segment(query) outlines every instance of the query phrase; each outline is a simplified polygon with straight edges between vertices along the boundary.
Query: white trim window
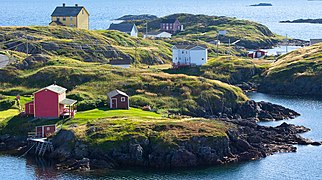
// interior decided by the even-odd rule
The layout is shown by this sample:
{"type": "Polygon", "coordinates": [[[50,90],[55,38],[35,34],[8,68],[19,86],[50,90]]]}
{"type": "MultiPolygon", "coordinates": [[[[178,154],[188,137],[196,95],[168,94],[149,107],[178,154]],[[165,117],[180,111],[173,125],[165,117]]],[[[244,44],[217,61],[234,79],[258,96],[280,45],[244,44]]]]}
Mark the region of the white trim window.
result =
{"type": "Polygon", "coordinates": [[[121,97],[121,102],[125,102],[126,98],[125,97],[121,97]]]}

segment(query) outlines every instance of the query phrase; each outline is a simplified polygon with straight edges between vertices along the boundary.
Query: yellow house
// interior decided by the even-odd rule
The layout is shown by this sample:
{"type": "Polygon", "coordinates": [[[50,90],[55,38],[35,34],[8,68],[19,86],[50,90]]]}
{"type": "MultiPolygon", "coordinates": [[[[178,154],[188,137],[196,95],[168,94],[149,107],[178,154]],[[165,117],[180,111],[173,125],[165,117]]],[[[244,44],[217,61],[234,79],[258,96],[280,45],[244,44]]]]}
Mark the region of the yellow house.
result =
{"type": "Polygon", "coordinates": [[[66,6],[64,2],[63,6],[58,6],[54,11],[51,16],[51,23],[48,25],[53,26],[65,26],[84,29],[89,29],[89,14],[87,10],[82,6],[78,6],[78,4],[75,4],[75,6],[66,6]]]}

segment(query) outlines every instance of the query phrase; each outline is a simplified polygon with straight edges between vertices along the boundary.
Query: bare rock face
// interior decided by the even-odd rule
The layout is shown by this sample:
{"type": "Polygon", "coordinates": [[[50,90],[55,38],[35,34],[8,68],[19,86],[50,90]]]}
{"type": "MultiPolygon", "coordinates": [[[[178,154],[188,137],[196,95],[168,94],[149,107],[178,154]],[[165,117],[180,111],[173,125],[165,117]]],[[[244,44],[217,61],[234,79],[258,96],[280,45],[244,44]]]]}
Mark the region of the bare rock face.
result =
{"type": "Polygon", "coordinates": [[[279,105],[273,104],[268,102],[260,101],[262,102],[257,102],[250,100],[252,101],[248,101],[240,106],[237,111],[237,115],[238,114],[244,119],[252,118],[256,118],[259,121],[274,121],[288,119],[293,119],[298,116],[300,115],[300,114],[292,110],[279,105]]]}
{"type": "Polygon", "coordinates": [[[23,70],[30,69],[40,66],[38,67],[46,65],[49,62],[50,58],[46,55],[38,54],[34,54],[36,55],[32,55],[23,60],[22,63],[16,65],[17,68],[23,70]]]}

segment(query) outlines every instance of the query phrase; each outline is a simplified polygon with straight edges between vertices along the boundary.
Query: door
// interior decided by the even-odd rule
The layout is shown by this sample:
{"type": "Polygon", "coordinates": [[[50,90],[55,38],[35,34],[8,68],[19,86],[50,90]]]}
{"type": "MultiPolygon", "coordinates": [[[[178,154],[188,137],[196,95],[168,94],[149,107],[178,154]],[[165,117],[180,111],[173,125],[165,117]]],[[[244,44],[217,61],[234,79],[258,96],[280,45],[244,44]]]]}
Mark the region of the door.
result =
{"type": "Polygon", "coordinates": [[[112,98],[112,102],[111,107],[113,109],[117,109],[117,98],[112,98]]]}

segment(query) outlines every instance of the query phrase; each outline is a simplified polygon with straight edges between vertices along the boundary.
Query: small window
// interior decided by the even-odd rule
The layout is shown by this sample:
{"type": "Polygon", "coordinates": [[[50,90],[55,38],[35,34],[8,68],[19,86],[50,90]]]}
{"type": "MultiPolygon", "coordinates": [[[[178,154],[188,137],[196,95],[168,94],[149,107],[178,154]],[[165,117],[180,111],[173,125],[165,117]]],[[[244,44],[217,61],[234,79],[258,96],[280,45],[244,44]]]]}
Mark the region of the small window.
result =
{"type": "Polygon", "coordinates": [[[73,24],[70,24],[70,27],[73,27],[73,24]]]}
{"type": "Polygon", "coordinates": [[[49,131],[50,131],[50,127],[47,127],[46,130],[49,131]]]}
{"type": "Polygon", "coordinates": [[[186,51],[186,55],[188,52],[189,51],[186,51]]]}
{"type": "Polygon", "coordinates": [[[73,19],[72,15],[70,18],[70,21],[74,20],[73,19]]]}
{"type": "Polygon", "coordinates": [[[125,97],[121,97],[121,102],[125,102],[126,98],[125,97]]]}
{"type": "Polygon", "coordinates": [[[60,21],[60,18],[56,18],[56,21],[60,21]]]}
{"type": "Polygon", "coordinates": [[[184,54],[184,51],[182,51],[182,54],[184,54]]]}
{"type": "Polygon", "coordinates": [[[84,10],[82,10],[82,14],[84,14],[84,10]]]}
{"type": "Polygon", "coordinates": [[[201,59],[204,60],[204,58],[201,59]]]}
{"type": "Polygon", "coordinates": [[[66,21],[66,17],[63,17],[63,21],[66,21]]]}

